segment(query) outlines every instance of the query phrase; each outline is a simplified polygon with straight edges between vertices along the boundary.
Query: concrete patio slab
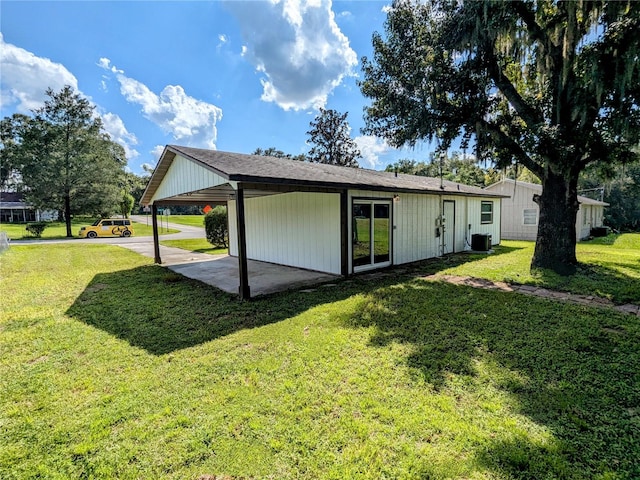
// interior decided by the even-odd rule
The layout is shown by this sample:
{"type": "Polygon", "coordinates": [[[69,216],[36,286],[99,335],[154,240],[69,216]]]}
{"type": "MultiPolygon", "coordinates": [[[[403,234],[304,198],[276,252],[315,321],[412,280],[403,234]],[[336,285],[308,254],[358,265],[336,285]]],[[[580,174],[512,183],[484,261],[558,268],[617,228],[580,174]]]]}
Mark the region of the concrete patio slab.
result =
{"type": "MultiPolygon", "coordinates": [[[[248,260],[248,268],[250,291],[252,297],[333,281],[338,278],[334,275],[252,260],[248,260]]],[[[216,287],[229,293],[238,294],[239,288],[238,258],[226,255],[216,257],[211,260],[169,265],[169,269],[184,276],[195,279],[216,287]]]]}
{"type": "MultiPolygon", "coordinates": [[[[227,255],[211,255],[194,252],[172,247],[160,246],[160,253],[162,265],[177,273],[213,286],[229,293],[238,294],[239,286],[238,258],[227,255]]],[[[318,284],[335,280],[338,276],[324,273],[252,260],[248,260],[249,283],[252,297],[318,284]]],[[[153,243],[147,242],[138,242],[119,245],[143,255],[153,258],[153,243]]]]}

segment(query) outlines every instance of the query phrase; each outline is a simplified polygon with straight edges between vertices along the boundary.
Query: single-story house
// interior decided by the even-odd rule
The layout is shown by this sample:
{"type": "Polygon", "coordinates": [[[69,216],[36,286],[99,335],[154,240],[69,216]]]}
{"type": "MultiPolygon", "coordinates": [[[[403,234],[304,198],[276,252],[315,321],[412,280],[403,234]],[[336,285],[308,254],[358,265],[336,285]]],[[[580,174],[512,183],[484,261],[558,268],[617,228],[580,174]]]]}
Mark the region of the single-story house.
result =
{"type": "MultiPolygon", "coordinates": [[[[230,255],[239,257],[240,298],[250,297],[246,266],[247,259],[257,260],[345,276],[363,271],[411,262],[471,249],[472,235],[490,236],[494,245],[500,242],[501,194],[440,179],[304,162],[286,159],[168,145],[165,149],[141,199],[141,205],[152,207],[154,226],[158,207],[172,205],[225,203],[228,207],[230,255]]],[[[157,230],[154,234],[156,262],[160,263],[157,230]]]]}
{"type": "MultiPolygon", "coordinates": [[[[542,194],[542,185],[508,179],[504,179],[485,188],[486,191],[511,197],[502,201],[502,238],[510,240],[536,240],[538,225],[539,207],[533,200],[534,194],[542,194]]],[[[576,239],[581,240],[590,236],[592,228],[602,227],[604,208],[610,204],[579,195],[578,200],[580,204],[576,222],[576,239]]]]}
{"type": "Polygon", "coordinates": [[[39,210],[25,202],[22,193],[10,192],[0,192],[0,223],[22,223],[38,221],[52,221],[57,217],[57,213],[53,210],[39,210]]]}

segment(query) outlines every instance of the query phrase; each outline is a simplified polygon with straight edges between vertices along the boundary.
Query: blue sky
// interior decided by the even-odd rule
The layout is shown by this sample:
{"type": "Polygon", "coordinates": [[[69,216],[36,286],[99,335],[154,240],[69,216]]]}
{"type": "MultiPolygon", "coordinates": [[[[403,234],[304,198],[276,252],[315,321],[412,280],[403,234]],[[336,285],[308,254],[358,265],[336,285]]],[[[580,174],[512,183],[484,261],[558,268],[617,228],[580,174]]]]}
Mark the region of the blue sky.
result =
{"type": "Polygon", "coordinates": [[[31,2],[3,0],[0,6],[0,77],[2,118],[17,112],[26,113],[42,105],[47,87],[58,90],[68,83],[92,101],[110,136],[126,148],[130,170],[140,174],[143,164],[154,166],[165,144],[175,144],[245,153],[272,146],[294,155],[306,152],[309,126],[321,106],[349,113],[348,120],[364,158],[359,161],[362,167],[380,169],[402,157],[428,161],[429,145],[410,150],[394,150],[380,139],[362,135],[363,107],[368,103],[355,84],[361,76],[360,57],[372,55],[371,38],[374,31],[383,32],[387,1],[280,0],[214,2],[200,1],[31,2]]]}

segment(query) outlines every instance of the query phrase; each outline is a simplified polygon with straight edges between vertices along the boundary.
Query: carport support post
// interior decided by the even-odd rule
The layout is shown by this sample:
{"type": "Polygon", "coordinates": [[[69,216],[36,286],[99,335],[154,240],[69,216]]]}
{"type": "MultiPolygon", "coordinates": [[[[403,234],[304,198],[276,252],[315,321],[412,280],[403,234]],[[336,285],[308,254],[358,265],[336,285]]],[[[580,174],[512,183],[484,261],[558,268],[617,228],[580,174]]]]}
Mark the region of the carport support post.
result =
{"type": "Polygon", "coordinates": [[[236,214],[238,249],[239,273],[239,294],[240,300],[246,300],[250,299],[250,290],[248,274],[246,247],[245,211],[244,206],[244,189],[242,185],[238,184],[236,195],[236,214]]]}
{"type": "Polygon", "coordinates": [[[161,264],[161,261],[159,245],[158,225],[157,218],[157,208],[156,204],[152,204],[152,227],[153,231],[154,251],[154,263],[161,264]]]}
{"type": "Polygon", "coordinates": [[[348,252],[349,244],[348,223],[349,219],[348,202],[348,190],[344,190],[340,192],[340,225],[341,247],[341,276],[348,276],[348,252]]]}

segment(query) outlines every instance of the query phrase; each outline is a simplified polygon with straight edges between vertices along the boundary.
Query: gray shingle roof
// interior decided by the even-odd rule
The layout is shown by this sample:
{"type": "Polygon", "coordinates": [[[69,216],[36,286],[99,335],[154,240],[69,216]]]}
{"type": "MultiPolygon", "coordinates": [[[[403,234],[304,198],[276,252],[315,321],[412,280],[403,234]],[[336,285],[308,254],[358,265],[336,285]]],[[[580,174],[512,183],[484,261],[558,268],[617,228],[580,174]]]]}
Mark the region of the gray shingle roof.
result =
{"type": "Polygon", "coordinates": [[[494,193],[488,192],[480,188],[456,183],[444,180],[442,190],[439,178],[427,177],[376,171],[367,169],[343,167],[271,157],[193,148],[174,145],[168,145],[163,156],[169,151],[194,161],[212,169],[225,178],[232,181],[259,183],[314,186],[321,187],[395,191],[411,191],[427,193],[445,193],[471,196],[494,197],[503,197],[494,193]]]}

